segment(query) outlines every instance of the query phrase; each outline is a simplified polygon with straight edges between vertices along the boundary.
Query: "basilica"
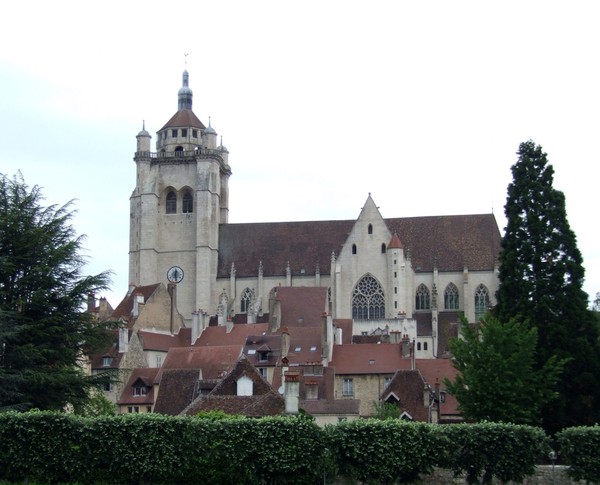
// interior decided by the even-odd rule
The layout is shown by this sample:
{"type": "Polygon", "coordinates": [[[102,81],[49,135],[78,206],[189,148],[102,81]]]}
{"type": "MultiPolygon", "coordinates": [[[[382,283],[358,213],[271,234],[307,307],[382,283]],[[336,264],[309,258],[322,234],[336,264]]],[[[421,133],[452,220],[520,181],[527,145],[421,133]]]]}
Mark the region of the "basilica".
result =
{"type": "Polygon", "coordinates": [[[183,326],[189,326],[195,313],[215,315],[223,320],[244,313],[251,322],[268,311],[270,290],[277,287],[324,287],[328,289],[328,311],[335,318],[350,318],[362,323],[361,332],[372,330],[367,322],[407,319],[418,322],[422,334],[432,338],[431,347],[435,349],[439,323],[463,314],[469,322],[477,321],[493,302],[497,284],[497,258],[500,248],[500,235],[494,214],[417,217],[383,219],[370,193],[356,220],[229,224],[229,179],[232,174],[228,150],[218,142],[215,129],[201,121],[192,109],[193,94],[186,69],[178,95],[178,110],[157,132],[154,152],[151,146],[151,136],[144,128],[137,136],[137,148],[134,158],[137,173],[136,184],[130,199],[129,280],[135,287],[162,282],[176,287],[176,306],[183,326]]]}
{"type": "Polygon", "coordinates": [[[156,133],[155,149],[145,125],[137,136],[135,187],[130,197],[129,292],[114,310],[102,298],[97,308],[92,297],[87,307],[97,318],[120,322],[111,347],[91,358],[90,373],[116,372],[120,378],[106,383],[105,395],[118,406],[119,412],[157,412],[169,414],[194,414],[202,410],[218,409],[229,413],[251,415],[309,413],[321,424],[374,415],[378,401],[395,404],[404,418],[432,422],[455,422],[461,418],[455,398],[446,394],[443,382],[455,375],[447,345],[463,321],[476,322],[494,305],[501,237],[493,214],[383,218],[370,193],[355,220],[251,223],[229,223],[229,180],[233,173],[228,153],[210,122],[206,126],[194,112],[188,71],[184,71],[175,114],[156,133]]]}

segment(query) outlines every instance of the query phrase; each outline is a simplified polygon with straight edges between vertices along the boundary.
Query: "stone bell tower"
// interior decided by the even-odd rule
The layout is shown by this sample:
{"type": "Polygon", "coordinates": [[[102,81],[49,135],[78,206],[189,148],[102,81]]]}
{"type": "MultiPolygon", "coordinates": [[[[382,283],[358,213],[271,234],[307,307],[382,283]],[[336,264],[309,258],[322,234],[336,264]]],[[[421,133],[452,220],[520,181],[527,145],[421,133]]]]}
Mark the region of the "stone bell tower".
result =
{"type": "Polygon", "coordinates": [[[193,311],[201,309],[214,315],[218,303],[216,286],[219,240],[219,225],[228,222],[228,182],[231,174],[226,147],[217,146],[217,133],[209,124],[207,128],[192,110],[193,93],[189,86],[189,75],[186,69],[183,73],[181,88],[178,93],[178,110],[157,133],[156,152],[151,152],[151,136],[144,128],[137,134],[137,149],[134,156],[136,167],[136,185],[130,198],[130,224],[129,279],[132,285],[146,285],[171,282],[177,284],[177,308],[185,319],[191,321],[193,311]]]}

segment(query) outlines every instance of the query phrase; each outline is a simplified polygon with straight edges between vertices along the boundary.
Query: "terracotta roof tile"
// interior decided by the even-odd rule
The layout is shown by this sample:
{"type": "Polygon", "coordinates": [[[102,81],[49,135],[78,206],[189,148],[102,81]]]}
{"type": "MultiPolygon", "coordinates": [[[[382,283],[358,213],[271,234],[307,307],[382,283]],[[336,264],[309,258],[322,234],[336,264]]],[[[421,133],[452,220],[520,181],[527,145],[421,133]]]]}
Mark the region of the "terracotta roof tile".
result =
{"type": "Polygon", "coordinates": [[[123,389],[122,393],[117,403],[123,405],[131,404],[136,405],[142,404],[149,405],[153,404],[154,400],[153,382],[159,370],[158,368],[137,368],[132,371],[131,375],[123,389]],[[138,396],[134,395],[134,388],[135,384],[143,385],[146,389],[146,394],[138,396]]]}
{"type": "Polygon", "coordinates": [[[228,346],[210,346],[170,348],[163,364],[162,369],[185,369],[202,370],[201,379],[216,379],[221,377],[231,369],[241,354],[242,345],[230,345],[228,346]]]}
{"type": "Polygon", "coordinates": [[[282,310],[281,327],[286,326],[289,328],[300,326],[304,327],[315,326],[320,327],[322,324],[322,315],[327,310],[328,300],[328,289],[324,287],[275,287],[271,293],[273,297],[280,301],[282,310]]]}
{"type": "Polygon", "coordinates": [[[191,127],[200,129],[204,129],[205,127],[192,110],[186,109],[178,110],[171,118],[159,131],[161,131],[167,128],[184,127],[191,127]]]}
{"type": "Polygon", "coordinates": [[[159,287],[160,283],[151,285],[143,286],[138,286],[128,293],[115,309],[111,317],[112,320],[116,320],[123,319],[131,323],[134,301],[134,297],[141,294],[146,302],[150,298],[159,287]]]}
{"type": "Polygon", "coordinates": [[[401,345],[395,344],[350,344],[348,345],[336,345],[333,349],[333,357],[330,365],[335,368],[335,374],[340,375],[379,374],[393,374],[399,369],[410,369],[411,363],[411,359],[402,357],[401,345]]]}
{"type": "Polygon", "coordinates": [[[203,331],[201,335],[193,346],[212,346],[216,345],[220,346],[227,345],[244,345],[249,335],[260,335],[268,330],[268,323],[258,323],[256,324],[234,324],[229,333],[225,326],[220,326],[208,327],[203,331]]]}

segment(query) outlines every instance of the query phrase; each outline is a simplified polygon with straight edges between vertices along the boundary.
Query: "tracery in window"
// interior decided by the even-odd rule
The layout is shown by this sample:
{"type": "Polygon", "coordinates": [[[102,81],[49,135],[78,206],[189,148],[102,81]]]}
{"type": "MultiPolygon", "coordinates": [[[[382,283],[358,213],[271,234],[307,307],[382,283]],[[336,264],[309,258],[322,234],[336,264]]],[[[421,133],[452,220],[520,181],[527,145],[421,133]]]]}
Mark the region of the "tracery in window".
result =
{"type": "Polygon", "coordinates": [[[359,280],[353,291],[352,300],[352,317],[359,320],[372,319],[380,319],[385,318],[385,301],[383,289],[377,280],[372,276],[368,274],[359,280]]]}
{"type": "Polygon", "coordinates": [[[254,289],[245,288],[242,293],[240,299],[241,313],[247,313],[252,303],[255,299],[255,293],[254,289]]]}
{"type": "Polygon", "coordinates": [[[175,192],[173,191],[169,191],[166,197],[166,213],[168,214],[172,214],[176,213],[177,205],[177,197],[175,192]]]}
{"type": "Polygon", "coordinates": [[[446,287],[444,294],[444,308],[447,310],[459,310],[459,299],[458,288],[453,283],[449,283],[446,287]]]}
{"type": "Polygon", "coordinates": [[[430,310],[430,293],[426,285],[420,284],[416,291],[416,295],[415,306],[416,310],[430,310]]]}
{"type": "Polygon", "coordinates": [[[192,213],[193,211],[193,197],[190,191],[186,191],[183,196],[182,201],[182,212],[185,213],[192,213]]]}
{"type": "Polygon", "coordinates": [[[489,291],[485,285],[481,284],[476,288],[474,299],[475,315],[476,322],[477,321],[481,320],[488,310],[490,304],[489,291]]]}

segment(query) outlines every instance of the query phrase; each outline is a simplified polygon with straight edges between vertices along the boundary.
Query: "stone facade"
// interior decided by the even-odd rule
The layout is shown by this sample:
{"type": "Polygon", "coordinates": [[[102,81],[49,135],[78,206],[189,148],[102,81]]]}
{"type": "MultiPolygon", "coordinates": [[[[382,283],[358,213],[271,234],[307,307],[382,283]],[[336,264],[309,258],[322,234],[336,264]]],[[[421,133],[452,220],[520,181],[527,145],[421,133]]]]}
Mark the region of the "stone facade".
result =
{"type": "Polygon", "coordinates": [[[144,129],[137,135],[137,150],[134,157],[137,169],[136,185],[130,199],[130,219],[129,278],[133,285],[167,284],[169,269],[176,268],[184,278],[177,280],[177,307],[184,326],[190,326],[193,312],[201,311],[225,320],[235,314],[247,313],[254,318],[268,311],[270,290],[279,286],[302,286],[325,287],[329,289],[329,313],[336,319],[375,320],[401,318],[411,320],[415,326],[419,315],[428,323],[419,333],[422,356],[437,356],[439,314],[445,311],[463,312],[469,321],[475,321],[484,309],[492,305],[498,284],[496,267],[500,236],[494,215],[456,216],[439,216],[428,218],[384,219],[370,194],[356,220],[239,224],[228,224],[230,166],[227,148],[217,145],[217,133],[209,124],[207,128],[192,111],[192,95],[186,70],[178,97],[178,111],[157,133],[156,152],[151,152],[151,135],[144,129]],[[448,307],[447,291],[453,291],[454,304],[448,307]]]}

